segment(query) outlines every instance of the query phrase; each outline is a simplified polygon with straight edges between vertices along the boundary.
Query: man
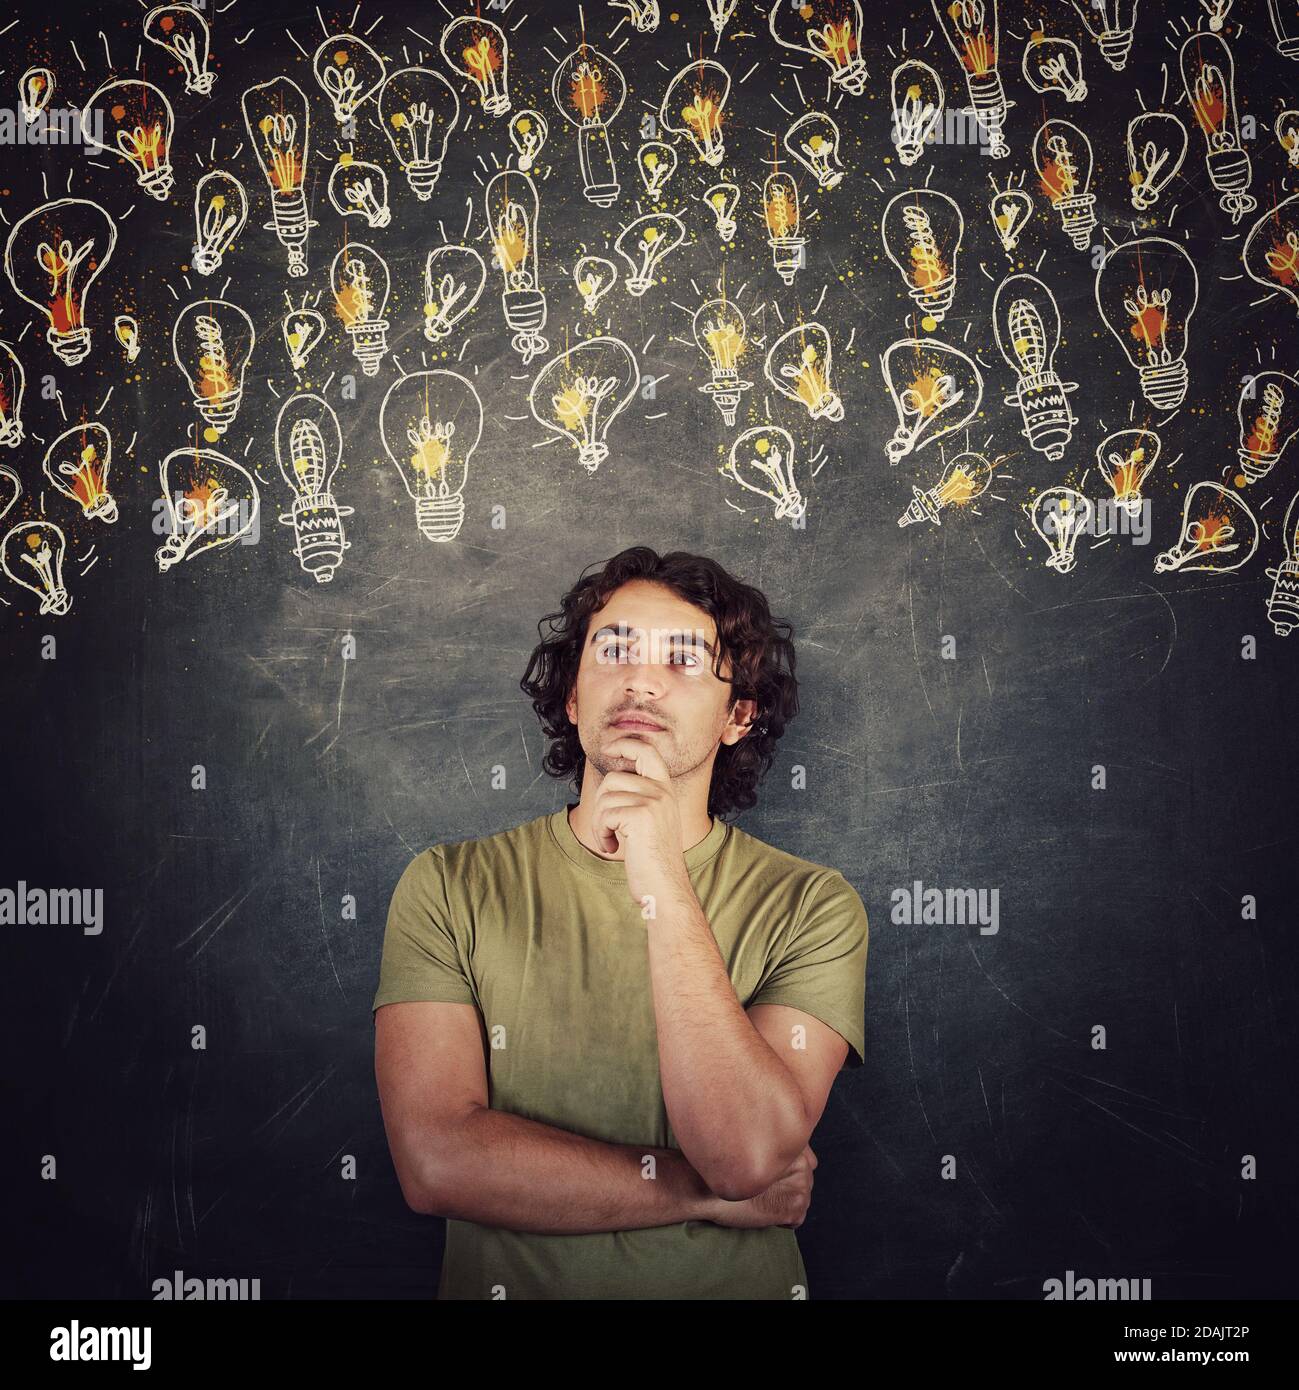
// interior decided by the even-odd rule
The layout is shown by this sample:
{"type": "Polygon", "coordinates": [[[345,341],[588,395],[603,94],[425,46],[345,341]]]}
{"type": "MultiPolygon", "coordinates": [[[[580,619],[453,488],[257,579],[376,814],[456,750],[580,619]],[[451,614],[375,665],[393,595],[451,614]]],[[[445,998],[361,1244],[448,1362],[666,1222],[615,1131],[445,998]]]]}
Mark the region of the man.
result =
{"type": "Polygon", "coordinates": [[[841,1064],[862,1064],[867,914],[841,873],[773,848],[720,818],[750,805],[786,723],[799,708],[788,625],[772,622],[765,597],[704,557],[632,547],[569,592],[521,681],[551,741],[544,769],[576,779],[579,801],[494,836],[427,848],[407,866],[392,897],[375,1000],[376,1072],[385,1126],[402,1193],[412,1209],[449,1220],[439,1298],[802,1298],[808,1285],[795,1234],[809,1203],[815,1158],[808,1144],[841,1064]]]}

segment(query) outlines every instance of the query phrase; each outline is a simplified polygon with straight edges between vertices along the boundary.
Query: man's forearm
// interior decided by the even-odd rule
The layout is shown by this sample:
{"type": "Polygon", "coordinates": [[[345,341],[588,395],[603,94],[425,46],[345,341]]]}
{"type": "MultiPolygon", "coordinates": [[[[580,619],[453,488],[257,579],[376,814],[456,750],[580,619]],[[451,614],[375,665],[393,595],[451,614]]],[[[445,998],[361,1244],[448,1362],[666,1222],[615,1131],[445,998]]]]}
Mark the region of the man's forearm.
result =
{"type": "Polygon", "coordinates": [[[444,1217],[539,1234],[575,1234],[643,1228],[710,1219],[720,1202],[678,1149],[604,1143],[507,1112],[478,1106],[438,1139],[437,1152],[430,1156],[421,1209],[444,1217]]]}

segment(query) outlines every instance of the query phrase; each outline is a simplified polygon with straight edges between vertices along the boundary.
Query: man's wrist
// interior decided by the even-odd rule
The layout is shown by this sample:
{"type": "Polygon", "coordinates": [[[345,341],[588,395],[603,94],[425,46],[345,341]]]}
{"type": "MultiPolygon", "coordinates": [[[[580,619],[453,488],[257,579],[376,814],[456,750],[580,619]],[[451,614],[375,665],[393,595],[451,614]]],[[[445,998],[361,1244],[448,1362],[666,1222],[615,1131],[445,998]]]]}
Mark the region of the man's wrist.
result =
{"type": "Polygon", "coordinates": [[[680,1220],[714,1220],[721,1199],[710,1189],[702,1177],[679,1150],[661,1150],[658,1165],[660,1180],[666,1180],[682,1215],[680,1220]]]}

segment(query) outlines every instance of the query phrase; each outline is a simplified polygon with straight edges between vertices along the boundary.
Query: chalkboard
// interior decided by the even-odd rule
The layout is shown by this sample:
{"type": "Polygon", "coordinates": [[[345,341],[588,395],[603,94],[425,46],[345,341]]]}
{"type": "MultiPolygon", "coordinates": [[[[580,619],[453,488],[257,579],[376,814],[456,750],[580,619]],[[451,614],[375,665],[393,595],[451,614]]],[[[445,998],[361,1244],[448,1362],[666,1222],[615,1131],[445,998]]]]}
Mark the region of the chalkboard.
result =
{"type": "Polygon", "coordinates": [[[2,575],[7,807],[1,888],[101,890],[97,927],[11,920],[3,926],[7,1296],[151,1298],[160,1278],[256,1278],[261,1298],[433,1296],[443,1226],[404,1207],[376,1104],[371,1011],[388,898],[403,866],[424,846],[493,834],[575,799],[540,768],[546,742],[518,685],[545,615],[584,570],[632,544],[705,553],[762,590],[795,631],[801,706],[743,829],[848,877],[870,916],[866,1066],[840,1075],[817,1133],[814,1205],[799,1234],[814,1298],[1043,1299],[1053,1280],[1149,1278],[1153,1298],[1291,1295],[1295,1157],[1295,557],[1297,380],[1295,16],[1265,2],[1050,6],[974,0],[957,16],[926,3],[834,5],[488,3],[441,51],[458,5],[89,7],[17,2],[3,35],[3,139],[3,372],[5,563],[38,591],[2,575]],[[435,114],[431,157],[402,153],[402,112],[423,100],[435,114]],[[997,912],[954,921],[952,888],[997,912]],[[56,277],[94,274],[84,298],[56,277]]]}

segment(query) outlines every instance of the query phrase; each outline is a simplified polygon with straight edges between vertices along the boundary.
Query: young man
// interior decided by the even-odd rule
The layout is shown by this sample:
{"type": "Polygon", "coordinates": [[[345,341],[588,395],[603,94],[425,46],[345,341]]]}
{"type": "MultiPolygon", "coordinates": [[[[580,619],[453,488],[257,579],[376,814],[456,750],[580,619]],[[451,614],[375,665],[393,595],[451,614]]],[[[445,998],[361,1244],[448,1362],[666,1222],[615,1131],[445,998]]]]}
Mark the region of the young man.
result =
{"type": "Polygon", "coordinates": [[[782,731],[799,706],[788,625],[773,622],[764,596],[703,557],[632,547],[569,592],[522,679],[550,741],[543,767],[581,787],[579,801],[493,836],[427,848],[406,866],[392,898],[375,1001],[376,1071],[386,1132],[403,1195],[413,1210],[449,1219],[439,1298],[802,1298],[808,1284],[795,1233],[809,1204],[815,1158],[808,1144],[840,1066],[862,1064],[868,917],[843,874],[771,847],[719,817],[751,805],[782,731]]]}

